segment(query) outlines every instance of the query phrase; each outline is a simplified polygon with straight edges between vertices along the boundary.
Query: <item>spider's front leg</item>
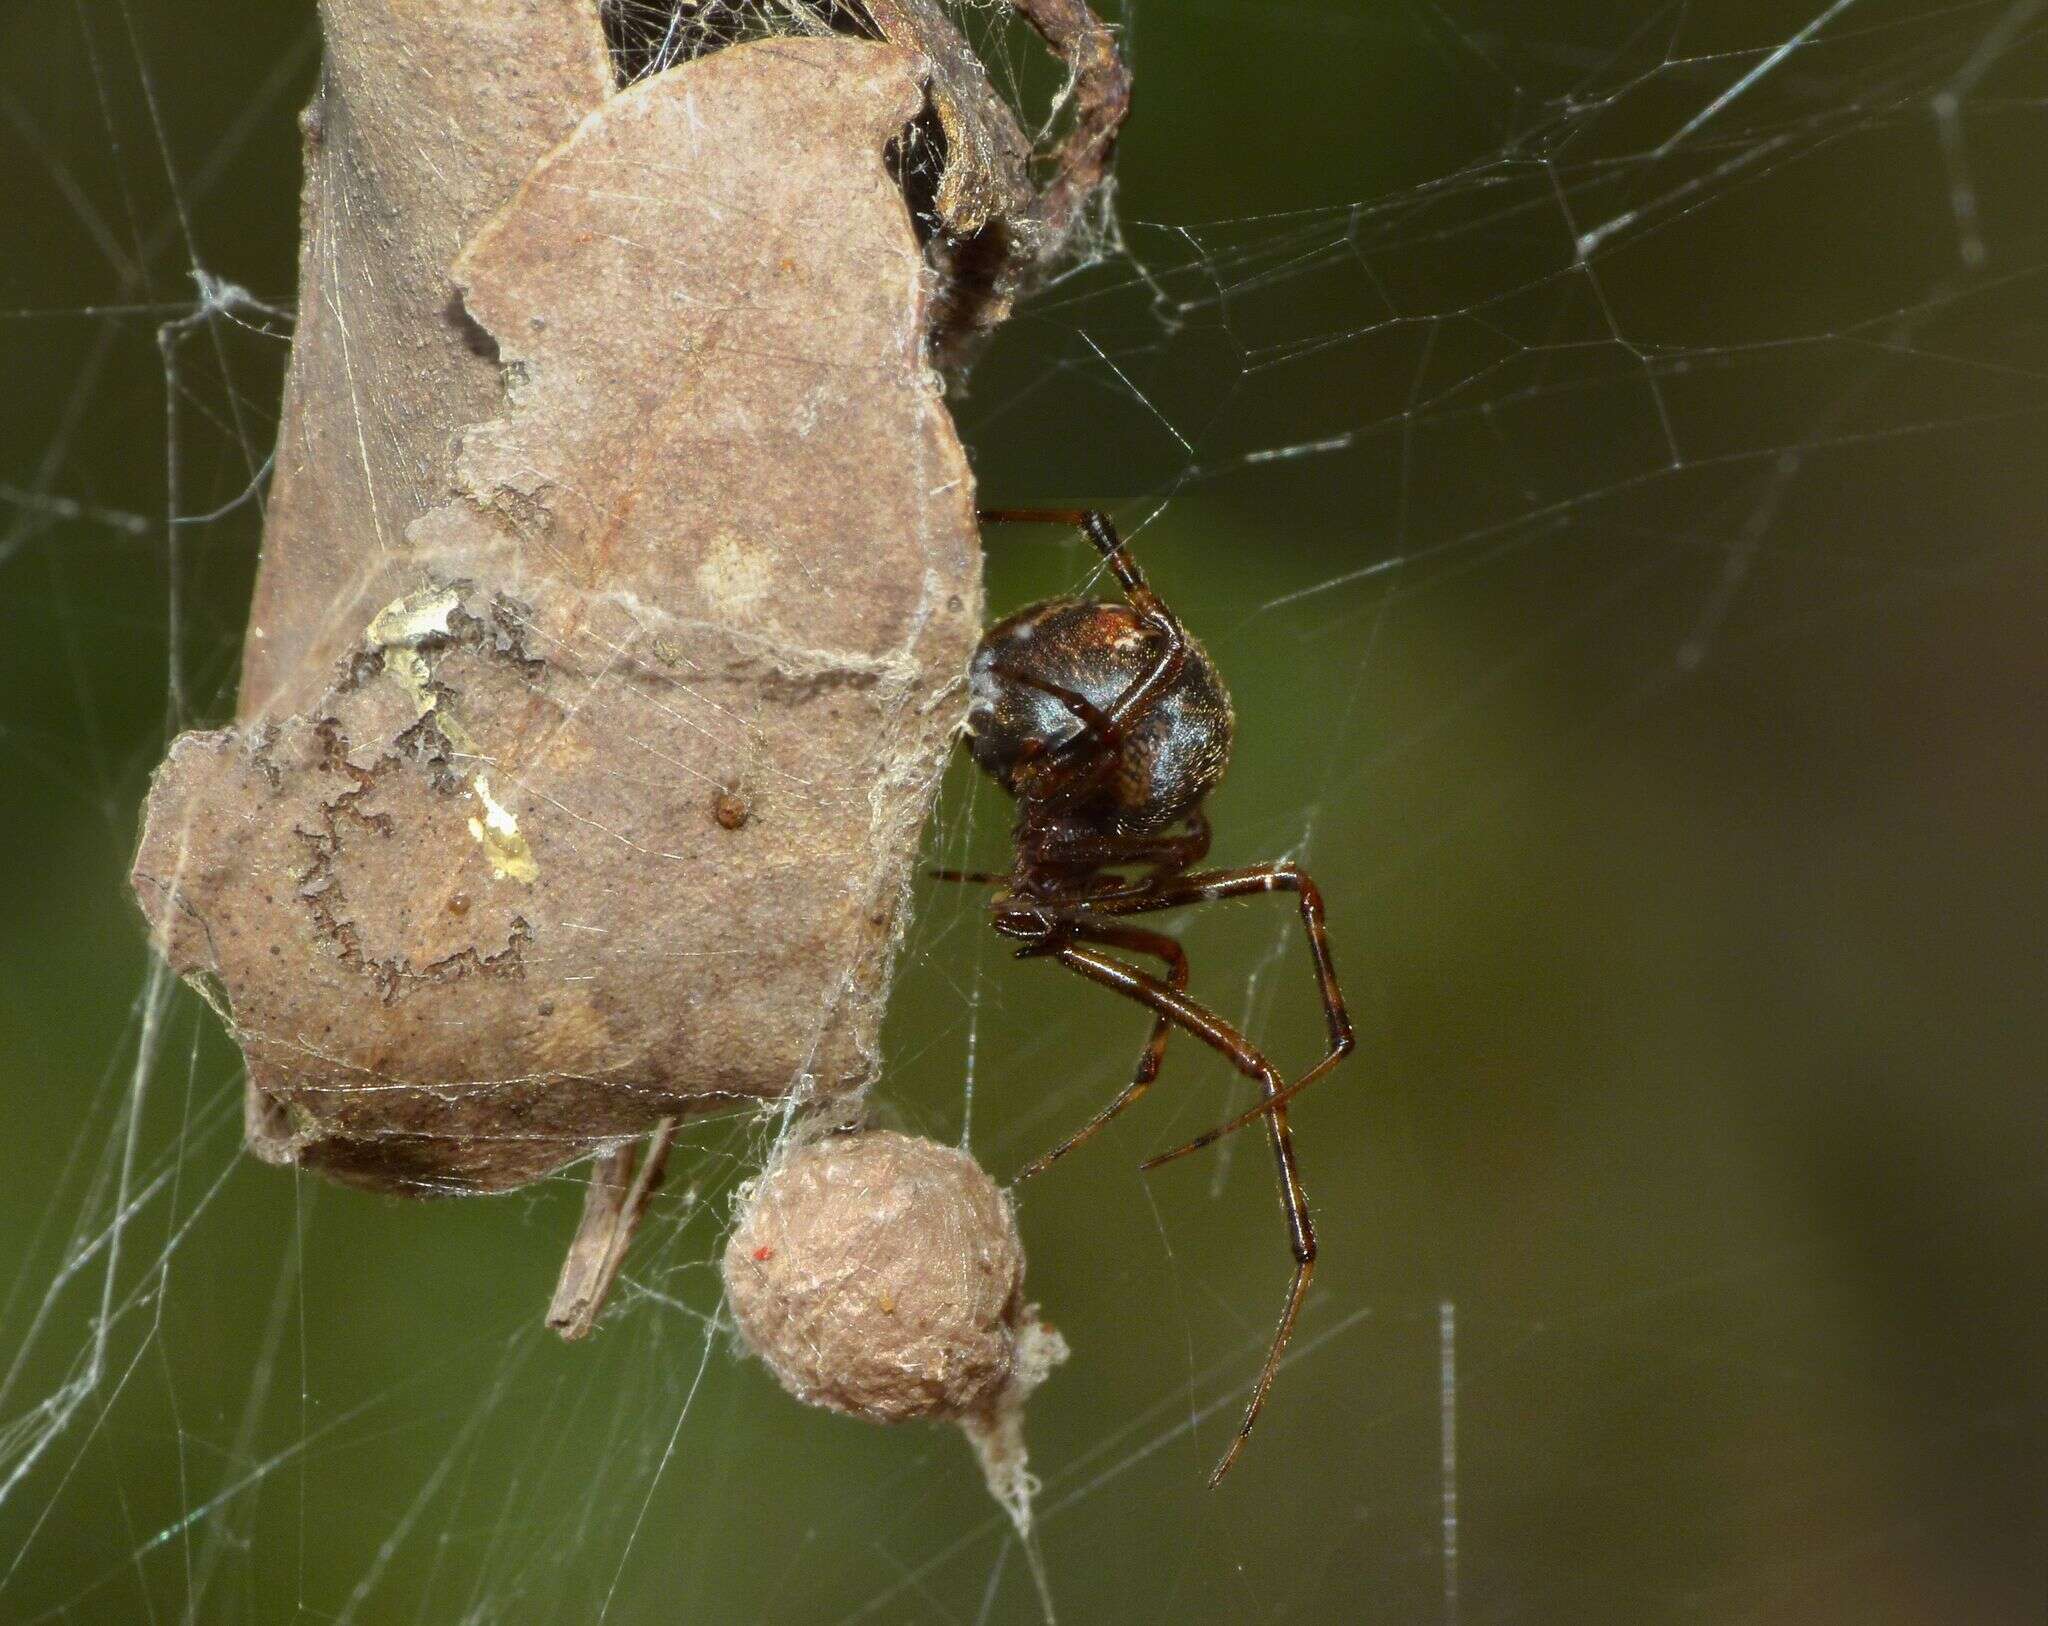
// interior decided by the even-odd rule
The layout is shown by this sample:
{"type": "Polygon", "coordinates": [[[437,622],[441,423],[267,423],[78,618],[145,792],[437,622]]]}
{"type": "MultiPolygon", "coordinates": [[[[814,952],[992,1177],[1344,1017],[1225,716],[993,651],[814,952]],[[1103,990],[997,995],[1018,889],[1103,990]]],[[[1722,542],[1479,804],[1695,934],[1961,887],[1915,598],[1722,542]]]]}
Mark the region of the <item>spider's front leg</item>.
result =
{"type": "Polygon", "coordinates": [[[1240,1033],[1218,1015],[1164,983],[1111,956],[1071,943],[1055,951],[1059,962],[1091,980],[1138,1001],[1218,1050],[1241,1072],[1258,1083],[1280,1179],[1295,1269],[1283,1311],[1236,1436],[1208,1479],[1211,1486],[1218,1484],[1238,1457],[1261,1412],[1298,1319],[1317,1259],[1317,1242],[1298,1168],[1285,1106],[1278,1099],[1285,1087],[1276,1070],[1240,1033]]]}
{"type": "MultiPolygon", "coordinates": [[[[1163,1011],[1155,1016],[1153,1028],[1129,1084],[1104,1108],[1067,1139],[1024,1167],[1017,1176],[1020,1181],[1037,1175],[1101,1131],[1106,1125],[1143,1097],[1158,1077],[1174,1018],[1163,1011]]],[[[1167,987],[1184,996],[1189,982],[1188,958],[1178,942],[1164,934],[1094,922],[1075,922],[1071,940],[1096,943],[1158,958],[1167,968],[1167,987]]],[[[1058,946],[1050,943],[1037,952],[1058,954],[1058,946]]]]}
{"type": "Polygon", "coordinates": [[[1142,1166],[1149,1170],[1204,1148],[1259,1119],[1283,1110],[1295,1097],[1330,1073],[1355,1047],[1355,1035],[1333,966],[1320,891],[1307,873],[1289,861],[1238,869],[1193,873],[1169,882],[1136,886],[1126,895],[1091,899],[1091,907],[1107,915],[1135,915],[1199,903],[1277,892],[1295,893],[1316,972],[1329,1038],[1329,1050],[1306,1074],[1230,1120],[1181,1145],[1146,1160],[1142,1166]]]}

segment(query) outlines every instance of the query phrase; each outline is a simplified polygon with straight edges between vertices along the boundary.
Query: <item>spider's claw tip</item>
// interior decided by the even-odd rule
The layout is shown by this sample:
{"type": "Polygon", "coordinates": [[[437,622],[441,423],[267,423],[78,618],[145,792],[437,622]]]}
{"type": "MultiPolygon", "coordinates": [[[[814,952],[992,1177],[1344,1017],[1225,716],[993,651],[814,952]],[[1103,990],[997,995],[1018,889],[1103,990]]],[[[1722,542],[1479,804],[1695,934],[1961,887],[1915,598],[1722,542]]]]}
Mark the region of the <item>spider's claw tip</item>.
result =
{"type": "Polygon", "coordinates": [[[1237,1460],[1248,1435],[1240,1432],[1207,1477],[1207,1488],[1212,1490],[1219,1487],[1237,1460]]]}
{"type": "Polygon", "coordinates": [[[1166,1164],[1179,1159],[1201,1149],[1206,1141],[1196,1141],[1161,1152],[1143,1160],[1139,1166],[1141,1172],[1150,1172],[1166,1164]]]}

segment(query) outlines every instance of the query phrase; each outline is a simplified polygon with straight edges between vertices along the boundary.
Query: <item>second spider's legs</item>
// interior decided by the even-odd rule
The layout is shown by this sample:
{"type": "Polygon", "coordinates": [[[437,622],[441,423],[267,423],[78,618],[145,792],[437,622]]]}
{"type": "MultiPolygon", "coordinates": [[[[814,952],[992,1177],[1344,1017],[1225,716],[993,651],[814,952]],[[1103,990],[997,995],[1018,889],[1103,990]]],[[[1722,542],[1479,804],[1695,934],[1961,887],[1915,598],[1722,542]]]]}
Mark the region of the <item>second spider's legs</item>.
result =
{"type": "Polygon", "coordinates": [[[1127,896],[1108,895],[1090,900],[1091,910],[1113,915],[1140,914],[1197,903],[1282,891],[1295,893],[1316,972],[1329,1036],[1329,1050],[1305,1075],[1245,1112],[1186,1143],[1146,1161],[1146,1169],[1194,1152],[1262,1117],[1283,1109],[1293,1098],[1324,1077],[1355,1048],[1355,1037],[1330,954],[1321,893],[1307,873],[1291,863],[1276,863],[1243,869],[1192,873],[1162,883],[1134,887],[1127,896]]]}
{"type": "MultiPolygon", "coordinates": [[[[1153,1029],[1129,1083],[1107,1106],[1061,1143],[1026,1166],[1017,1176],[1021,1180],[1037,1175],[1096,1134],[1145,1094],[1158,1077],[1174,1018],[1163,1011],[1155,1016],[1153,1029]]],[[[1167,967],[1167,984],[1176,994],[1185,995],[1189,976],[1187,956],[1177,941],[1160,933],[1096,923],[1077,925],[1076,938],[1158,958],[1167,967]]]]}
{"type": "Polygon", "coordinates": [[[1164,983],[1110,956],[1070,943],[1055,951],[1059,962],[1087,978],[1146,1005],[1217,1049],[1259,1084],[1280,1179],[1295,1268],[1286,1303],[1236,1436],[1209,1478],[1214,1487],[1238,1457],[1262,1409],[1295,1326],[1318,1257],[1316,1239],[1296,1161],[1286,1111],[1276,1100],[1284,1088],[1281,1079],[1268,1061],[1222,1018],[1164,983]]]}

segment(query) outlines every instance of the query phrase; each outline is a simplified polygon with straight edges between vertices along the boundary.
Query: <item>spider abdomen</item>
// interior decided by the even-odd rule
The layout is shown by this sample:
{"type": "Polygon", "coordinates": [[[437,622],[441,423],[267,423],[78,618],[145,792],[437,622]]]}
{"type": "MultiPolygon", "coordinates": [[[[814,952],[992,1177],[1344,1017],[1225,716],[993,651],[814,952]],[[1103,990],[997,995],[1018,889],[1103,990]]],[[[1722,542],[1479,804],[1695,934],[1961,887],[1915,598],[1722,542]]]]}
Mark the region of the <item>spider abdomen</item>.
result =
{"type": "MultiPolygon", "coordinates": [[[[975,761],[1014,795],[1024,788],[1019,776],[1030,762],[1097,747],[1088,722],[1059,690],[1105,716],[1159,662],[1165,636],[1127,605],[1070,599],[1040,602],[996,623],[986,631],[970,667],[971,703],[966,730],[975,761]]],[[[1190,813],[1224,775],[1234,722],[1228,694],[1204,649],[1189,637],[1180,671],[1124,720],[1112,761],[1097,787],[1075,810],[1117,834],[1144,834],[1164,829],[1190,813]]]]}

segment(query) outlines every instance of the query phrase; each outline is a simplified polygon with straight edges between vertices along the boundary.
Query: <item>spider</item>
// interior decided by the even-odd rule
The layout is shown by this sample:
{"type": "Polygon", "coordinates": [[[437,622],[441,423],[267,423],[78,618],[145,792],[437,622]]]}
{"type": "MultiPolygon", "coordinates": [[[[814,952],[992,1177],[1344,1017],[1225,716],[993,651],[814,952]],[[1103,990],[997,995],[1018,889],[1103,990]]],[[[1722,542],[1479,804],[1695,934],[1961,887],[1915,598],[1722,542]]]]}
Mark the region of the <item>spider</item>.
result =
{"type": "Polygon", "coordinates": [[[1150,586],[1106,516],[1094,510],[995,509],[981,512],[983,522],[1074,526],[1095,546],[1122,589],[1123,603],[1061,597],[1034,604],[988,627],[971,662],[966,738],[974,760],[1017,800],[1013,866],[1007,873],[939,871],[941,879],[991,885],[990,917],[996,932],[1018,941],[1017,957],[1052,960],[1153,1010],[1155,1023],[1129,1084],[1086,1124],[1019,1174],[1029,1179],[1092,1137],[1146,1093],[1158,1076],[1170,1031],[1177,1025],[1219,1052],[1261,1088],[1257,1106],[1142,1165],[1148,1171],[1264,1118],[1274,1150],[1295,1268],[1284,1310],[1236,1435],[1208,1480],[1216,1486],[1237,1459],[1263,1407],[1313,1273],[1318,1249],[1288,1125],[1287,1104],[1350,1053],[1355,1041],[1328,948],[1321,895],[1308,875],[1288,861],[1227,870],[1197,870],[1211,843],[1202,802],[1225,772],[1235,720],[1228,694],[1206,652],[1150,586]],[[1188,959],[1175,938],[1124,922],[1134,917],[1194,904],[1279,891],[1297,895],[1330,1035],[1328,1053],[1292,1084],[1232,1025],[1188,995],[1188,959]],[[1159,960],[1166,974],[1155,977],[1110,950],[1159,960]]]}

